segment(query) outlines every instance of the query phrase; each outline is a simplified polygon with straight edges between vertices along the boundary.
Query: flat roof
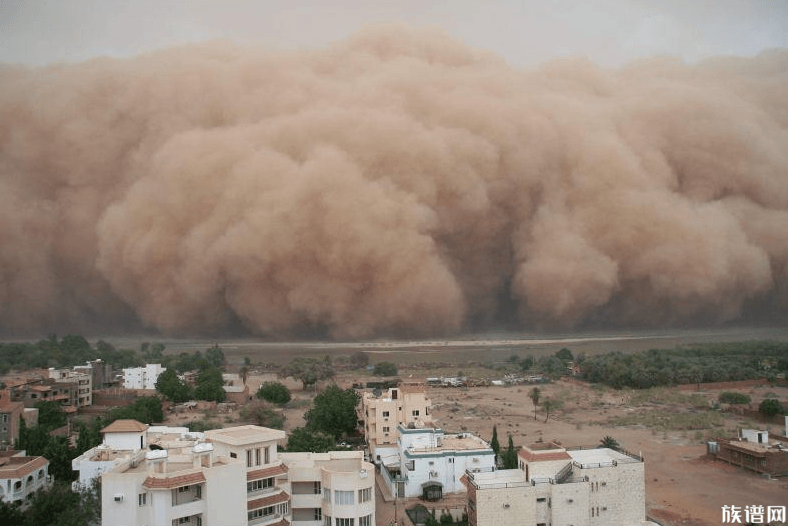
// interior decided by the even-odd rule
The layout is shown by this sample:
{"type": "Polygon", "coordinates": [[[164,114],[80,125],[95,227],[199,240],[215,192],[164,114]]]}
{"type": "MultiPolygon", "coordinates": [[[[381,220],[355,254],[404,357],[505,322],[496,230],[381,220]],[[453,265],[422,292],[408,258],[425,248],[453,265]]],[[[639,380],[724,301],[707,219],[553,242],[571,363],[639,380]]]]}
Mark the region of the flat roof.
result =
{"type": "Polygon", "coordinates": [[[206,431],[205,435],[207,439],[232,445],[244,445],[254,443],[282,440],[286,438],[286,433],[281,430],[271,429],[253,425],[240,426],[206,431]]]}
{"type": "Polygon", "coordinates": [[[630,461],[633,459],[627,455],[608,448],[597,448],[593,449],[571,450],[567,452],[573,460],[582,464],[586,464],[603,463],[615,461],[630,461]]]}

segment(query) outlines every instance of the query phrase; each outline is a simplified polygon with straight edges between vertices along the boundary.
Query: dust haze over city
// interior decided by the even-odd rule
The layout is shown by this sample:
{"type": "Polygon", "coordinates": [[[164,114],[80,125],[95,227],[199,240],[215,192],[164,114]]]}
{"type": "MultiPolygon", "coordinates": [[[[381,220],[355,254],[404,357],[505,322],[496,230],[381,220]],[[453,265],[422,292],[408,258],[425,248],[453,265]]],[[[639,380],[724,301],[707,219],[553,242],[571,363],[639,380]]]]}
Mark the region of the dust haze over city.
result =
{"type": "Polygon", "coordinates": [[[531,331],[687,327],[749,322],[785,326],[788,301],[788,5],[783,2],[607,2],[456,4],[430,8],[409,1],[385,8],[347,1],[331,7],[301,1],[281,12],[257,3],[165,5],[149,2],[0,3],[0,329],[0,335],[41,335],[53,331],[101,333],[147,331],[173,336],[239,334],[278,339],[317,337],[342,340],[384,337],[436,337],[501,329],[531,331]]]}

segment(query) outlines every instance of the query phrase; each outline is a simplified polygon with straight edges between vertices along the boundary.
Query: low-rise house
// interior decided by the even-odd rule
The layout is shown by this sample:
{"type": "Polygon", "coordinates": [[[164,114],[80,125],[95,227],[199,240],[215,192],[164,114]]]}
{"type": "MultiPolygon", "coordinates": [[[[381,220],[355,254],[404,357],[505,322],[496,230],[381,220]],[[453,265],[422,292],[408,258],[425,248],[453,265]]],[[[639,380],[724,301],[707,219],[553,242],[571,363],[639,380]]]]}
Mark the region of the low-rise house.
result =
{"type": "Polygon", "coordinates": [[[722,439],[710,443],[710,451],[720,460],[759,473],[775,477],[781,477],[788,476],[788,438],[777,436],[770,436],[767,431],[748,429],[741,429],[738,439],[722,439]]]}
{"type": "Polygon", "coordinates": [[[45,457],[39,456],[35,457],[25,456],[25,452],[5,451],[0,454],[0,500],[10,503],[16,502],[23,505],[38,490],[50,487],[53,483],[52,478],[48,473],[49,462],[45,457]]]}
{"type": "Polygon", "coordinates": [[[645,477],[643,460],[639,456],[606,448],[566,449],[554,444],[536,444],[522,448],[518,453],[519,468],[505,470],[467,471],[463,479],[468,489],[468,517],[470,526],[498,526],[504,524],[508,526],[594,526],[628,526],[648,524],[645,517],[645,477]]]}
{"type": "Polygon", "coordinates": [[[495,455],[489,444],[470,433],[446,433],[442,430],[432,427],[419,428],[415,426],[407,427],[401,425],[396,429],[399,435],[397,455],[385,458],[381,460],[381,471],[392,495],[400,497],[421,497],[431,501],[442,498],[443,494],[464,492],[466,489],[460,479],[466,471],[488,471],[495,468],[495,455]]]}
{"type": "Polygon", "coordinates": [[[24,414],[24,403],[11,401],[11,392],[7,390],[0,390],[0,450],[14,445],[19,435],[19,423],[24,414]]]}

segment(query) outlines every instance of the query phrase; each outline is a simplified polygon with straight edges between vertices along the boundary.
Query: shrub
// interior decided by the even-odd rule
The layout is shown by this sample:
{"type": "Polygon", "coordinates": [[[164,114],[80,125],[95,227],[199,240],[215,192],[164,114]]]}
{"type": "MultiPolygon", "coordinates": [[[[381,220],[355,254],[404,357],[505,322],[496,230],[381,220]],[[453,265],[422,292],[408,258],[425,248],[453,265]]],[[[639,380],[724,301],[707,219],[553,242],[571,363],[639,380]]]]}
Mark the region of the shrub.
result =
{"type": "Polygon", "coordinates": [[[719,397],[719,402],[734,405],[744,405],[749,404],[751,400],[750,396],[742,393],[732,392],[722,392],[719,397]]]}
{"type": "Polygon", "coordinates": [[[766,416],[771,416],[784,413],[785,409],[779,401],[779,400],[772,398],[763,400],[759,406],[759,412],[766,416]]]}
{"type": "Polygon", "coordinates": [[[255,395],[259,398],[275,404],[282,405],[290,401],[292,396],[286,386],[278,382],[264,382],[255,395]]]}
{"type": "Polygon", "coordinates": [[[393,376],[397,375],[398,371],[396,364],[389,362],[381,362],[376,364],[373,371],[373,374],[379,376],[393,376]]]}

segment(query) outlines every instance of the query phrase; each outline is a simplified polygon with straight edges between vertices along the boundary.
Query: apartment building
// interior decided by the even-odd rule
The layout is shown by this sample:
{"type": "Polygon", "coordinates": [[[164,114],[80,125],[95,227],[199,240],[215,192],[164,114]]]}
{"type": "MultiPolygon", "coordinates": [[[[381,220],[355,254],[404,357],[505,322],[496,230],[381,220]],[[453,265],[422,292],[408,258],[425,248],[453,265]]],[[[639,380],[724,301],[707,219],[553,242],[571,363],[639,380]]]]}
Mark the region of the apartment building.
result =
{"type": "Polygon", "coordinates": [[[159,364],[146,364],[145,367],[127,368],[123,369],[124,376],[123,387],[126,389],[153,390],[160,374],[166,369],[159,364]]]}
{"type": "Polygon", "coordinates": [[[396,456],[382,459],[381,472],[392,494],[401,497],[421,497],[428,500],[439,500],[443,494],[465,492],[466,488],[460,479],[466,471],[482,471],[495,469],[495,456],[493,450],[485,441],[469,433],[445,433],[442,429],[407,427],[401,425],[397,427],[398,439],[396,456]]]}
{"type": "Polygon", "coordinates": [[[384,391],[363,392],[358,411],[359,425],[363,427],[364,435],[370,451],[370,458],[376,461],[388,456],[396,455],[397,447],[397,426],[402,425],[406,427],[411,424],[415,426],[423,427],[430,424],[429,410],[432,404],[430,399],[426,397],[425,387],[424,383],[404,382],[395,387],[384,391]]]}
{"type": "Polygon", "coordinates": [[[75,385],[74,397],[71,404],[78,408],[92,405],[93,376],[91,371],[85,372],[83,368],[80,372],[76,369],[65,369],[48,368],[48,377],[58,383],[70,383],[75,385]]]}
{"type": "Polygon", "coordinates": [[[217,454],[240,462],[244,472],[243,480],[233,486],[244,498],[243,508],[246,514],[246,524],[257,526],[285,526],[291,524],[290,500],[291,488],[287,475],[289,470],[278,454],[277,444],[286,440],[286,435],[284,431],[250,425],[206,431],[205,438],[214,447],[217,454]],[[245,485],[247,492],[242,492],[245,485]]]}
{"type": "Polygon", "coordinates": [[[281,461],[287,466],[291,492],[292,525],[305,526],[333,526],[337,525],[372,526],[376,525],[375,516],[374,466],[363,460],[363,453],[359,451],[339,451],[324,453],[280,453],[281,461]]]}
{"type": "Polygon", "coordinates": [[[514,526],[627,526],[652,524],[645,520],[645,484],[643,459],[639,456],[606,448],[566,449],[554,444],[535,444],[521,448],[518,455],[519,469],[467,472],[462,479],[468,489],[468,508],[469,524],[473,526],[497,526],[503,524],[514,526]]]}
{"type": "Polygon", "coordinates": [[[19,432],[19,423],[24,413],[24,403],[11,401],[11,394],[9,390],[0,390],[0,449],[4,449],[7,447],[13,446],[18,438],[19,432]]]}
{"type": "Polygon", "coordinates": [[[51,475],[48,474],[49,461],[43,456],[33,457],[25,456],[25,452],[9,450],[0,452],[0,500],[5,502],[12,503],[16,502],[23,505],[36,491],[51,486],[53,481],[51,475]]]}

